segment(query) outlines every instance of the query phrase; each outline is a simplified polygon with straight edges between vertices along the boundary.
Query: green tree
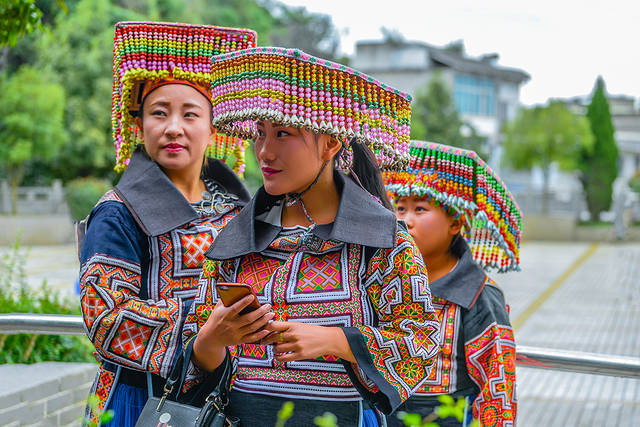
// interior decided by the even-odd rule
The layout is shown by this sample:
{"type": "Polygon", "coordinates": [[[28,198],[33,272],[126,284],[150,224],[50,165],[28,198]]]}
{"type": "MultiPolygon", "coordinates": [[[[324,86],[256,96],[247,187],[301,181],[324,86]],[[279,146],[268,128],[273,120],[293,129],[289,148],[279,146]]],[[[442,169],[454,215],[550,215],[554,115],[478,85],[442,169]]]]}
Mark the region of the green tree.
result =
{"type": "Polygon", "coordinates": [[[7,45],[14,46],[21,37],[34,31],[42,28],[42,12],[36,5],[34,0],[4,0],[0,6],[0,48],[7,46],[7,45]]]}
{"type": "Polygon", "coordinates": [[[416,139],[430,141],[458,147],[474,151],[482,157],[486,155],[484,148],[485,138],[481,137],[470,123],[465,123],[460,117],[453,101],[450,89],[440,74],[436,73],[430,80],[425,87],[419,90],[412,104],[411,138],[416,139]]]}
{"type": "Polygon", "coordinates": [[[572,113],[562,101],[552,101],[546,106],[539,106],[521,109],[516,118],[505,126],[504,155],[504,161],[516,169],[524,169],[529,170],[534,166],[539,166],[543,173],[543,192],[542,209],[544,214],[548,214],[548,204],[550,167],[555,161],[562,170],[576,170],[581,150],[591,147],[593,138],[587,120],[582,116],[572,113]]]}
{"type": "Polygon", "coordinates": [[[65,182],[74,178],[92,175],[102,177],[109,176],[112,170],[114,161],[114,152],[111,133],[111,108],[113,37],[114,11],[108,0],[81,0],[68,16],[57,16],[50,37],[42,37],[38,44],[36,65],[40,68],[49,70],[64,87],[67,97],[65,116],[65,124],[71,137],[53,161],[46,165],[34,164],[34,169],[40,169],[49,175],[62,178],[65,182]]]}
{"type": "Polygon", "coordinates": [[[33,158],[39,158],[44,161],[55,157],[61,148],[66,143],[67,135],[65,131],[63,117],[65,100],[64,91],[46,72],[26,66],[19,69],[13,76],[0,78],[0,91],[3,95],[0,105],[0,161],[8,176],[12,194],[12,212],[16,214],[16,189],[23,179],[26,162],[33,158]]]}
{"type": "Polygon", "coordinates": [[[273,14],[276,18],[271,36],[271,44],[278,46],[298,48],[314,56],[335,61],[344,61],[344,58],[338,58],[338,50],[340,42],[340,37],[329,15],[319,14],[310,12],[304,7],[292,7],[279,3],[274,3],[271,8],[273,14]]]}
{"type": "Polygon", "coordinates": [[[601,212],[609,209],[612,199],[612,185],[618,174],[618,149],[614,137],[615,132],[605,91],[605,83],[601,76],[597,78],[591,102],[587,110],[587,116],[594,139],[594,145],[582,151],[580,166],[582,173],[581,179],[585,192],[587,204],[592,220],[598,220],[601,212]]]}

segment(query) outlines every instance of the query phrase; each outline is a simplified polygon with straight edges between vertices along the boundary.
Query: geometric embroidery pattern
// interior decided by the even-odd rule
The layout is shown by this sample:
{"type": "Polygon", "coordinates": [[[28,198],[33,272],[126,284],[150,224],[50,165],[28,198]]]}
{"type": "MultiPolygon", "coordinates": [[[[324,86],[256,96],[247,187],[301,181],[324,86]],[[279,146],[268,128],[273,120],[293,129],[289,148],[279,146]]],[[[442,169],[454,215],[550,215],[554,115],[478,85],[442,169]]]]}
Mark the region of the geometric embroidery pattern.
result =
{"type": "Polygon", "coordinates": [[[359,330],[367,352],[355,364],[339,365],[335,356],[329,355],[312,360],[302,360],[285,364],[275,361],[267,346],[245,345],[237,346],[238,368],[233,387],[237,390],[292,398],[307,396],[328,400],[361,400],[359,391],[376,394],[376,399],[384,399],[381,390],[393,390],[394,395],[385,397],[404,400],[424,382],[439,346],[438,323],[432,307],[421,260],[416,258],[418,251],[408,233],[399,231],[397,244],[392,248],[378,250],[365,267],[362,246],[333,242],[329,245],[309,239],[302,250],[301,238],[288,231],[285,238],[276,238],[264,253],[243,255],[238,262],[231,260],[216,264],[217,268],[205,266],[204,280],[185,322],[183,341],[188,342],[198,331],[191,325],[202,325],[213,310],[215,287],[211,285],[221,280],[221,271],[234,273],[224,275],[225,279],[250,284],[261,297],[261,302],[271,304],[275,320],[301,322],[330,326],[347,326],[359,330]],[[364,373],[365,367],[380,374],[369,378],[364,373]]]}
{"type": "Polygon", "coordinates": [[[187,234],[181,235],[181,241],[183,249],[183,265],[187,268],[197,268],[202,266],[205,258],[205,253],[211,245],[212,239],[210,232],[203,232],[205,233],[187,234]]]}
{"type": "MultiPolygon", "coordinates": [[[[214,217],[204,216],[164,234],[148,238],[149,254],[150,264],[144,266],[144,276],[138,259],[124,260],[100,253],[95,254],[82,265],[80,276],[83,319],[90,339],[102,358],[115,364],[166,376],[180,344],[184,308],[196,296],[204,255],[221,229],[239,212],[237,207],[214,217]],[[139,295],[143,286],[146,293],[146,299],[142,300],[139,295]],[[145,283],[140,283],[143,276],[149,280],[145,283]]],[[[98,388],[99,405],[104,405],[113,387],[98,388]]],[[[100,201],[120,201],[116,192],[110,190],[100,201]]],[[[103,370],[101,375],[107,379],[111,373],[103,370]]]]}
{"type": "Polygon", "coordinates": [[[112,341],[110,347],[111,352],[131,360],[140,361],[144,353],[147,343],[152,332],[152,328],[133,322],[128,319],[124,319],[121,323],[116,335],[112,341]]]}
{"type": "Polygon", "coordinates": [[[340,258],[341,252],[336,252],[328,253],[321,256],[306,255],[302,261],[299,269],[300,273],[294,293],[310,293],[323,292],[342,289],[342,282],[340,272],[340,258]]]}
{"type": "Polygon", "coordinates": [[[428,396],[453,393],[456,382],[455,376],[456,370],[456,348],[459,334],[460,306],[436,296],[433,296],[433,304],[440,322],[440,342],[441,350],[436,357],[434,367],[431,371],[429,376],[423,385],[416,393],[416,395],[428,396]]]}
{"type": "Polygon", "coordinates": [[[480,393],[476,399],[473,408],[474,417],[478,419],[482,426],[514,426],[517,409],[516,397],[515,358],[516,351],[512,328],[492,322],[481,334],[465,343],[467,363],[470,376],[478,385],[480,389],[480,393]]]}
{"type": "Polygon", "coordinates": [[[250,285],[254,290],[257,295],[263,295],[265,285],[270,279],[274,271],[280,266],[281,262],[279,259],[263,257],[259,255],[251,253],[243,257],[239,274],[238,273],[237,281],[250,285]]]}

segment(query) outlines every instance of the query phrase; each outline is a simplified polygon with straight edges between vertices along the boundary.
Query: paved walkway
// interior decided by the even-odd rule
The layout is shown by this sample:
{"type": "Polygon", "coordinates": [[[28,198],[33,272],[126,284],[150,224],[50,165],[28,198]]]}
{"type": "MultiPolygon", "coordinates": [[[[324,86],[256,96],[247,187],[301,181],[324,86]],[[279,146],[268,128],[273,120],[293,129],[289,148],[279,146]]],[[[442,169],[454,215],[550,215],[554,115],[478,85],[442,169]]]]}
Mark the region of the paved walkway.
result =
{"type": "MultiPolygon", "coordinates": [[[[640,357],[640,244],[611,245],[604,244],[594,247],[587,243],[553,243],[529,242],[522,247],[522,272],[493,276],[504,290],[511,309],[511,318],[516,327],[516,341],[522,345],[640,357]],[[591,255],[576,264],[590,249],[591,255]]],[[[640,426],[640,380],[635,380],[593,375],[555,372],[519,367],[517,373],[519,403],[518,426],[594,426],[640,426]]],[[[73,282],[77,274],[78,264],[74,245],[55,247],[31,247],[26,268],[30,285],[39,286],[45,278],[52,287],[73,296],[73,282]]]]}
{"type": "MultiPolygon", "coordinates": [[[[587,244],[555,244],[529,243],[522,248],[523,271],[495,277],[503,286],[508,302],[512,307],[511,318],[514,323],[525,314],[531,314],[516,331],[517,344],[522,345],[640,357],[640,245],[601,245],[563,281],[554,283],[566,271],[591,247],[587,244]],[[528,309],[549,287],[555,285],[556,289],[533,313],[526,313],[528,309]]],[[[526,368],[517,368],[519,408],[518,426],[640,426],[640,380],[636,380],[593,375],[555,372],[526,368]]]]}

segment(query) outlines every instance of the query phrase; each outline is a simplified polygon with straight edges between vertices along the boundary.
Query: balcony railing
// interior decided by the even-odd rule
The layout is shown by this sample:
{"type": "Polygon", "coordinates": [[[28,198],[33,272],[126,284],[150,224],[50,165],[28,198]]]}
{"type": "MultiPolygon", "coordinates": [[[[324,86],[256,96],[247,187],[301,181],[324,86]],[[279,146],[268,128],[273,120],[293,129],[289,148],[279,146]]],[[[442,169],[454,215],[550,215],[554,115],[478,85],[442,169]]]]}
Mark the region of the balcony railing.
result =
{"type": "MultiPolygon", "coordinates": [[[[523,346],[518,346],[516,360],[517,365],[527,367],[542,369],[584,373],[631,378],[640,378],[640,358],[635,358],[620,356],[542,348],[523,346]]],[[[0,314],[0,335],[25,333],[29,334],[58,335],[85,335],[82,317],[75,315],[31,314],[0,314]]]]}

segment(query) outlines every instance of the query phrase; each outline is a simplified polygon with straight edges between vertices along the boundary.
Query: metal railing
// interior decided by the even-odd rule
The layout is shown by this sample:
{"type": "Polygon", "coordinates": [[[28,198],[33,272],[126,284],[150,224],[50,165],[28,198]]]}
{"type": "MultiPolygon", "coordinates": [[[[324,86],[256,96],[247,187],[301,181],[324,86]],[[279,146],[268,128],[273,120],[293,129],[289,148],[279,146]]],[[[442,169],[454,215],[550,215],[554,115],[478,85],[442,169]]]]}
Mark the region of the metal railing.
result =
{"type": "MultiPolygon", "coordinates": [[[[516,358],[516,362],[519,366],[543,369],[594,374],[621,377],[640,379],[640,358],[635,358],[620,356],[532,347],[526,346],[518,346],[516,358]]],[[[25,333],[34,334],[65,335],[85,335],[82,317],[75,315],[27,314],[0,314],[0,335],[25,333]]]]}

